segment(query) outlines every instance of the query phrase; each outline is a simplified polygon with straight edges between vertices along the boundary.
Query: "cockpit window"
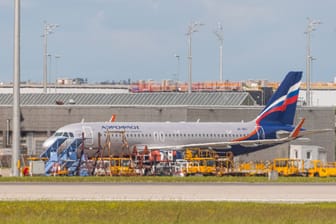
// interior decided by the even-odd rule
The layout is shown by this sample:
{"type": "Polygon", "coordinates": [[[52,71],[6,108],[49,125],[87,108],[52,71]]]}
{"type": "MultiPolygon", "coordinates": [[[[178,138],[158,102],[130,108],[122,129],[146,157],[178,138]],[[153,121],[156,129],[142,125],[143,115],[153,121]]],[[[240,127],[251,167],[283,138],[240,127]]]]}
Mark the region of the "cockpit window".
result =
{"type": "Polygon", "coordinates": [[[57,132],[53,135],[56,137],[63,137],[70,138],[68,137],[73,138],[74,138],[74,134],[71,132],[57,132]]]}
{"type": "Polygon", "coordinates": [[[55,135],[56,137],[61,136],[64,134],[61,132],[56,132],[55,135]]]}

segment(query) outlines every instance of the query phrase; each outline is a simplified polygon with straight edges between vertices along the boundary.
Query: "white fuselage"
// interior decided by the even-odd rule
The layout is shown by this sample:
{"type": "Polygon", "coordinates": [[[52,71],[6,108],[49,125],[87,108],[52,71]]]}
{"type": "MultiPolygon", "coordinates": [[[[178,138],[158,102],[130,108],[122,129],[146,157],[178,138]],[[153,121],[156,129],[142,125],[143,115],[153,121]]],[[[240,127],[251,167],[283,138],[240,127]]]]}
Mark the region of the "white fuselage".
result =
{"type": "MultiPolygon", "coordinates": [[[[124,136],[130,148],[135,146],[138,148],[148,147],[150,149],[163,149],[161,148],[179,149],[181,145],[194,144],[208,142],[222,142],[233,141],[247,136],[256,129],[255,122],[235,122],[226,123],[210,122],[162,122],[90,122],[88,123],[78,123],[65,126],[56,131],[56,133],[45,142],[44,147],[46,147],[55,140],[56,136],[66,136],[78,138],[82,138],[82,133],[84,133],[85,143],[85,148],[97,149],[99,145],[98,136],[98,132],[102,135],[100,141],[101,147],[108,146],[112,151],[117,152],[124,150],[122,147],[123,143],[122,139],[124,136]]],[[[258,138],[264,138],[261,134],[258,138]]]]}

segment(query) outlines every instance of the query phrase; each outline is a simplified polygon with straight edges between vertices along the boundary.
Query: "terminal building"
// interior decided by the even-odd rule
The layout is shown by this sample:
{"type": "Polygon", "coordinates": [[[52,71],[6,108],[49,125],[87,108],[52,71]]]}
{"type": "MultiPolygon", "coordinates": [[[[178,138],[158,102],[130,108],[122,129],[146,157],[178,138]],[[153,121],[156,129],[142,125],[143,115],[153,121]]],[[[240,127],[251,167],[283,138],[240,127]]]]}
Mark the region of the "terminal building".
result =
{"type": "MultiPolygon", "coordinates": [[[[65,125],[82,121],[107,121],[111,118],[112,114],[116,114],[116,121],[171,122],[187,121],[212,122],[233,122],[253,120],[264,107],[259,105],[266,101],[265,94],[259,94],[255,92],[237,91],[197,92],[190,93],[180,92],[153,92],[129,93],[129,89],[125,85],[112,88],[105,85],[99,86],[85,85],[80,87],[48,88],[48,93],[41,93],[42,87],[33,88],[29,86],[23,86],[21,97],[21,153],[31,155],[39,155],[42,151],[42,143],[59,128],[65,125]]],[[[335,161],[335,132],[329,132],[309,136],[310,141],[296,141],[245,155],[239,157],[240,160],[269,160],[275,158],[290,156],[290,144],[316,146],[319,150],[323,149],[328,161],[335,161]]],[[[333,107],[308,107],[299,102],[297,109],[295,122],[299,121],[302,117],[306,118],[304,129],[335,129],[335,111],[333,107]]],[[[0,88],[0,147],[3,152],[9,152],[12,144],[12,92],[5,92],[12,89],[12,87],[0,88]]]]}

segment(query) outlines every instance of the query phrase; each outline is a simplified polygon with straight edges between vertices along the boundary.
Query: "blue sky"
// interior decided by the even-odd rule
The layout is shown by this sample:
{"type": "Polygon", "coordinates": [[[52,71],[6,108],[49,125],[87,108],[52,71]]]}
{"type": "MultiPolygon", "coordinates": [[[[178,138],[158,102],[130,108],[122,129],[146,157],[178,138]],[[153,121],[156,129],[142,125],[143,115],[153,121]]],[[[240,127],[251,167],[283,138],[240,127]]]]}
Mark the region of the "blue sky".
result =
{"type": "MultiPolygon", "coordinates": [[[[284,0],[280,1],[256,0],[141,0],[21,0],[21,81],[41,82],[43,75],[43,47],[42,43],[43,21],[61,25],[48,39],[48,51],[51,56],[51,79],[55,80],[55,77],[78,77],[87,78],[89,82],[116,81],[127,79],[136,80],[155,79],[153,80],[174,79],[178,70],[176,54],[180,56],[179,80],[187,81],[187,27],[193,21],[199,21],[206,24],[192,35],[193,81],[218,80],[219,66],[219,43],[213,32],[220,21],[224,29],[223,67],[224,79],[230,80],[265,79],[279,82],[289,70],[305,70],[306,40],[304,33],[307,26],[307,17],[323,21],[312,34],[311,49],[314,58],[312,76],[312,81],[332,81],[336,75],[335,53],[336,49],[336,0],[284,0]],[[60,56],[56,63],[55,54],[60,56]]],[[[13,75],[13,35],[14,1],[0,0],[0,81],[11,82],[13,75]]]]}

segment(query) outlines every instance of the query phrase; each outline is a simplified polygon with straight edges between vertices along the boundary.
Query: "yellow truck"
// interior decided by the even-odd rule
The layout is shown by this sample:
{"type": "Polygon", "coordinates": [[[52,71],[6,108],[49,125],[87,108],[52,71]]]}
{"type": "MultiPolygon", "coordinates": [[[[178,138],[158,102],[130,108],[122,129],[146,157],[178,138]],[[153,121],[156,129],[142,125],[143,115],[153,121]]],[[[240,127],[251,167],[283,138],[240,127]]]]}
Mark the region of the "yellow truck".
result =
{"type": "Polygon", "coordinates": [[[276,158],[278,159],[274,159],[272,165],[272,169],[273,171],[277,171],[280,176],[305,176],[307,172],[304,169],[304,161],[302,160],[297,159],[281,158],[276,158]]]}
{"type": "Polygon", "coordinates": [[[327,177],[328,175],[328,174],[327,170],[321,160],[310,160],[312,161],[308,161],[306,166],[308,167],[307,172],[309,177],[327,177]]]}
{"type": "Polygon", "coordinates": [[[336,175],[336,163],[334,162],[323,163],[321,160],[311,160],[313,161],[309,161],[308,168],[308,176],[313,177],[335,177],[336,175]]]}

